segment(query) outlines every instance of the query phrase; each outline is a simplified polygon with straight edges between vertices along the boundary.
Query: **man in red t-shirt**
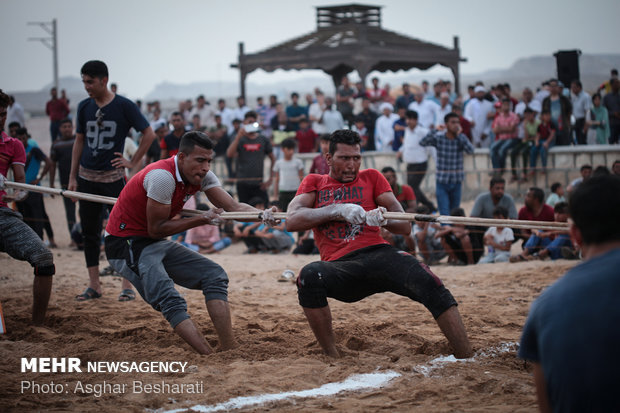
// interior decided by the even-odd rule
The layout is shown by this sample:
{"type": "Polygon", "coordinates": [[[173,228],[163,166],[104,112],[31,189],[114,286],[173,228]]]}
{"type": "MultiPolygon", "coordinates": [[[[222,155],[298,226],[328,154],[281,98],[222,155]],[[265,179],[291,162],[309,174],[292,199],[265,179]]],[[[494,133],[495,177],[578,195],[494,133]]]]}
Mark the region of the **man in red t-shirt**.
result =
{"type": "MultiPolygon", "coordinates": [[[[524,203],[525,205],[518,211],[518,220],[543,221],[553,222],[555,218],[553,208],[544,203],[544,192],[541,188],[531,187],[525,195],[524,203]]],[[[527,240],[531,234],[531,230],[527,229],[521,229],[519,237],[527,240]]]]}
{"type": "Polygon", "coordinates": [[[360,171],[361,161],[360,136],[351,130],[338,130],[331,134],[329,151],[326,158],[331,170],[328,175],[309,174],[302,182],[293,201],[289,205],[286,227],[288,231],[304,231],[312,228],[322,261],[311,263],[302,268],[297,280],[299,302],[321,347],[330,356],[339,358],[327,296],[345,302],[355,302],[375,293],[390,291],[422,303],[430,311],[452,346],[457,357],[469,357],[473,353],[453,297],[440,280],[425,265],[421,264],[411,255],[397,250],[386,242],[380,235],[381,227],[397,234],[408,235],[411,231],[410,223],[403,220],[387,220],[382,213],[387,211],[403,212],[387,181],[377,170],[371,169],[360,171]]]}

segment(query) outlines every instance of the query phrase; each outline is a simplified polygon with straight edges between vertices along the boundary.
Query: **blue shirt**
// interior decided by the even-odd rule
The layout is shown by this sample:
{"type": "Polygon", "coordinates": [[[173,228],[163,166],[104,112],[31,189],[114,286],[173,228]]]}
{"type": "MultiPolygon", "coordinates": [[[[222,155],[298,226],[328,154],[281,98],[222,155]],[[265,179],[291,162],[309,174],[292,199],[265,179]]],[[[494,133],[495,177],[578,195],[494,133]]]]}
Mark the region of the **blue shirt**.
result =
{"type": "Polygon", "coordinates": [[[533,361],[541,364],[551,407],[557,412],[620,412],[620,399],[618,395],[618,372],[620,368],[620,307],[617,302],[620,291],[620,247],[577,265],[550,287],[534,302],[524,327],[518,354],[520,358],[533,361]]]}
{"type": "MultiPolygon", "coordinates": [[[[403,142],[404,136],[404,130],[394,130],[394,139],[392,142],[392,149],[396,152],[398,151],[401,146],[403,142]]],[[[399,119],[395,121],[393,125],[399,125],[405,127],[407,126],[406,121],[406,119],[402,118],[404,119],[399,119]]]]}
{"type": "Polygon", "coordinates": [[[463,165],[463,153],[473,153],[474,148],[468,138],[463,134],[457,135],[453,140],[446,137],[445,133],[439,133],[436,131],[432,131],[420,141],[420,146],[434,146],[437,150],[437,165],[436,180],[437,182],[446,184],[462,182],[464,178],[463,165]]]}
{"type": "Polygon", "coordinates": [[[136,131],[143,132],[149,125],[148,121],[143,116],[135,103],[119,95],[115,95],[114,100],[100,109],[92,98],[88,98],[79,103],[77,113],[76,132],[84,135],[84,144],[80,164],[84,168],[103,171],[115,169],[110,162],[115,158],[114,152],[123,153],[125,139],[132,126],[136,131]],[[99,109],[103,115],[98,120],[96,114],[99,109]]]}
{"type": "Polygon", "coordinates": [[[36,180],[39,172],[41,163],[45,158],[45,156],[39,148],[29,144],[25,149],[26,153],[25,176],[25,183],[30,184],[36,180]]]}

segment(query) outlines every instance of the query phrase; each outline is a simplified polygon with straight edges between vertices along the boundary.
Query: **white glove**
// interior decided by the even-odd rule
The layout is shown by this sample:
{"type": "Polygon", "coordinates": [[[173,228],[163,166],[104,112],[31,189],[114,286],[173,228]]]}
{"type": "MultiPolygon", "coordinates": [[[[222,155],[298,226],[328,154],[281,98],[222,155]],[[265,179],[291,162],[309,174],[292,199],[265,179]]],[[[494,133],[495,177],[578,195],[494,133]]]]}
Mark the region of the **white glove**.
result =
{"type": "Polygon", "coordinates": [[[19,189],[21,190],[16,190],[13,195],[13,199],[18,202],[24,201],[27,197],[28,195],[28,191],[23,190],[19,189]]]}
{"type": "Polygon", "coordinates": [[[337,204],[334,209],[334,211],[338,216],[340,218],[352,224],[363,224],[366,220],[366,212],[360,205],[349,203],[342,204],[337,204]]]}
{"type": "Polygon", "coordinates": [[[6,179],[4,175],[0,174],[0,190],[3,190],[4,188],[5,181],[6,179]]]}
{"type": "Polygon", "coordinates": [[[223,210],[219,208],[215,208],[217,209],[212,209],[202,214],[202,217],[208,220],[210,225],[214,225],[216,226],[220,225],[223,221],[222,217],[220,215],[223,210]]]}
{"type": "Polygon", "coordinates": [[[274,213],[277,212],[277,208],[275,206],[264,210],[259,216],[262,220],[263,224],[270,226],[268,227],[273,227],[277,225],[281,222],[280,220],[275,218],[274,213]]]}
{"type": "Polygon", "coordinates": [[[385,226],[388,221],[383,215],[383,213],[387,212],[386,208],[382,207],[377,208],[370,211],[366,212],[366,224],[370,226],[385,226]]]}

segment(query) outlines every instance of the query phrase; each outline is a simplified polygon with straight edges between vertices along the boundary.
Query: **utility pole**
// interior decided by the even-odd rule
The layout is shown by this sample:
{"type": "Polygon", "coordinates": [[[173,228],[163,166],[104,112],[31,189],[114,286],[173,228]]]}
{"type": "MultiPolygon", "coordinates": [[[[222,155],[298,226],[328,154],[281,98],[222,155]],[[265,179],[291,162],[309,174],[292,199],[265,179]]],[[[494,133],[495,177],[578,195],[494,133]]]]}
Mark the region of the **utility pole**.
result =
{"type": "Polygon", "coordinates": [[[53,65],[54,87],[58,90],[59,85],[58,74],[58,58],[57,35],[57,22],[55,18],[50,22],[28,22],[27,25],[35,25],[39,26],[46,32],[51,36],[49,37],[35,37],[27,39],[30,41],[39,41],[49,48],[53,53],[53,65]]]}

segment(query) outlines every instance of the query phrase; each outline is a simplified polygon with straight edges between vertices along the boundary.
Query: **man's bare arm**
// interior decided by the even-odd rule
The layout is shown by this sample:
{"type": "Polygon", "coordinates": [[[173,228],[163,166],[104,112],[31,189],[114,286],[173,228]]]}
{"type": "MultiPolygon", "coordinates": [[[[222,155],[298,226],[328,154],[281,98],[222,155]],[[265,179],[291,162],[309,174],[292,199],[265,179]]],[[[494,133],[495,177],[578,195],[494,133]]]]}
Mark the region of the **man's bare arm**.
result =
{"type": "Polygon", "coordinates": [[[222,212],[221,209],[212,209],[200,215],[189,218],[171,220],[169,217],[171,208],[171,205],[163,204],[148,197],[146,209],[147,227],[149,237],[159,239],[182,232],[188,229],[199,226],[209,224],[213,225],[219,223],[220,219],[219,214],[222,212]]]}
{"type": "Polygon", "coordinates": [[[73,191],[77,191],[77,179],[79,167],[80,160],[82,155],[84,143],[84,134],[77,132],[72,152],[72,158],[70,174],[68,186],[68,190],[73,191]]]}
{"type": "MultiPolygon", "coordinates": [[[[378,205],[386,208],[390,212],[404,212],[400,202],[397,201],[393,193],[394,192],[384,192],[377,197],[375,201],[378,205]]],[[[394,234],[409,235],[411,232],[411,225],[409,221],[401,220],[388,220],[387,224],[383,226],[389,231],[394,234]]]]}

